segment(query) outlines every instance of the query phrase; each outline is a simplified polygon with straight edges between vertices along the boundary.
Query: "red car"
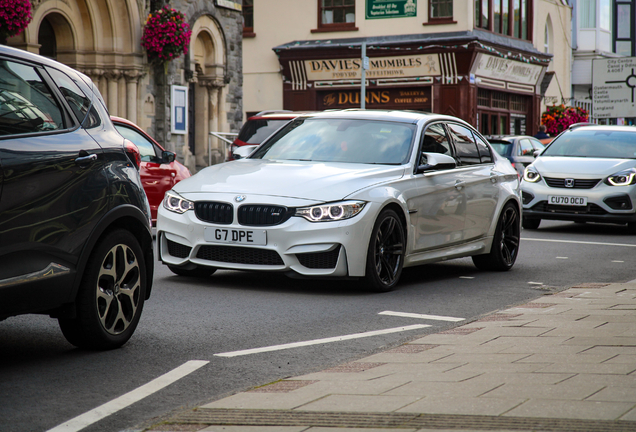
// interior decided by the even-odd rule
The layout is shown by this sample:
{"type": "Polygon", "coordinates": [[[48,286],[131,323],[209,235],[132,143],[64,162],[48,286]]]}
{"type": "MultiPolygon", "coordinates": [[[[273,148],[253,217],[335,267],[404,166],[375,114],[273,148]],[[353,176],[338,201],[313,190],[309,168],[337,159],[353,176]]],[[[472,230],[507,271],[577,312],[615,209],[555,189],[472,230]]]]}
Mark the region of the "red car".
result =
{"type": "Polygon", "coordinates": [[[157,142],[138,126],[127,119],[111,116],[115,127],[123,137],[133,142],[139,149],[141,157],[140,177],[150,205],[153,226],[156,222],[157,210],[163,199],[166,192],[172,188],[175,184],[192,175],[187,167],[175,160],[176,154],[163,149],[157,142]]]}

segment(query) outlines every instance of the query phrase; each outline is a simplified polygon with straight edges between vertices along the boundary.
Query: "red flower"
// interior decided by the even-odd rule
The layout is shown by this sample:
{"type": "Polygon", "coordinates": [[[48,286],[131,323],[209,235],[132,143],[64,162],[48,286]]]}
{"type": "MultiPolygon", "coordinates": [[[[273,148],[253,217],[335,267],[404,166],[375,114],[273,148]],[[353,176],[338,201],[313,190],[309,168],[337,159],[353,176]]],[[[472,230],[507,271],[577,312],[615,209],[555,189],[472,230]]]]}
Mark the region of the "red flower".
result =
{"type": "Polygon", "coordinates": [[[187,54],[190,41],[191,33],[190,27],[185,20],[185,16],[168,5],[166,5],[161,9],[149,15],[142,34],[141,45],[146,49],[149,60],[157,60],[164,62],[172,60],[178,57],[182,54],[187,54]]]}
{"type": "Polygon", "coordinates": [[[4,40],[6,38],[20,34],[24,30],[25,30],[32,18],[31,9],[31,4],[29,0],[0,0],[0,39],[4,40]]]}
{"type": "Polygon", "coordinates": [[[541,124],[545,125],[549,134],[553,136],[557,135],[567,128],[571,124],[588,121],[588,114],[586,110],[578,107],[567,107],[562,104],[558,106],[555,105],[547,107],[541,118],[541,124]]]}

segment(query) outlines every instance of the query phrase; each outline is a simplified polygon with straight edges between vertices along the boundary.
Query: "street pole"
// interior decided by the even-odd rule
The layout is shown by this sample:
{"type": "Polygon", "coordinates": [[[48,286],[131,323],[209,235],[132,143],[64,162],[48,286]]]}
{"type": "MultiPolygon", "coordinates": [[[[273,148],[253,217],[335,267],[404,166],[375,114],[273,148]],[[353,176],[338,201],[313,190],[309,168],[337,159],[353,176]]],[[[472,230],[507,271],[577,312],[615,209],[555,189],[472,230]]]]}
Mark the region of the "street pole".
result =
{"type": "Polygon", "coordinates": [[[366,42],[362,42],[361,53],[362,66],[361,67],[361,101],[360,103],[361,109],[365,109],[366,89],[366,70],[368,67],[368,59],[366,56],[366,42]]]}

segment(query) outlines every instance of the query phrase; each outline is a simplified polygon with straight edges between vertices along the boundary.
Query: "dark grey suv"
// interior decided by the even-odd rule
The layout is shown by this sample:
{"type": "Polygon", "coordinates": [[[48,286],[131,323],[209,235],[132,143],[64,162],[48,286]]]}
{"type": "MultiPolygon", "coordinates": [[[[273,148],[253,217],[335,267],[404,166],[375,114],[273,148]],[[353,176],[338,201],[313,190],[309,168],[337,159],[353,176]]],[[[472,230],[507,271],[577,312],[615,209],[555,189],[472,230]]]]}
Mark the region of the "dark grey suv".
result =
{"type": "Polygon", "coordinates": [[[154,265],[149,205],[138,174],[140,158],[138,149],[118,133],[111,122],[100,93],[88,77],[53,60],[0,45],[0,320],[16,315],[33,313],[46,314],[57,319],[64,335],[74,346],[91,349],[109,349],[119,347],[128,341],[137,326],[145,301],[150,295],[154,265]]]}

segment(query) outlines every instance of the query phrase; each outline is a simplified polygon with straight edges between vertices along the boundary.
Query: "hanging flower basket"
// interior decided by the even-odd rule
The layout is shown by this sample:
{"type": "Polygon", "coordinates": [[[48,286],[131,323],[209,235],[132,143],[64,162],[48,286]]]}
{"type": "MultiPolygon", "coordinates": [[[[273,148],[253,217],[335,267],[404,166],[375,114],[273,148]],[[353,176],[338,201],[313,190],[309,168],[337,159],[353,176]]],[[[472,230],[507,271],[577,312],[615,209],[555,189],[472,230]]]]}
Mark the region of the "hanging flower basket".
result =
{"type": "Polygon", "coordinates": [[[562,105],[558,105],[548,106],[546,111],[542,115],[541,120],[541,124],[545,125],[548,133],[552,136],[556,136],[564,130],[568,128],[568,126],[575,123],[586,122],[588,121],[589,116],[587,111],[579,107],[573,107],[562,105]]]}
{"type": "Polygon", "coordinates": [[[29,0],[0,0],[0,43],[5,43],[8,38],[19,34],[26,29],[32,18],[31,9],[31,4],[29,0]]]}
{"type": "Polygon", "coordinates": [[[149,61],[156,63],[163,63],[166,68],[169,62],[177,58],[182,54],[187,54],[191,35],[191,30],[185,19],[185,15],[167,5],[161,9],[149,14],[144,27],[141,42],[142,47],[146,49],[149,61]]]}

